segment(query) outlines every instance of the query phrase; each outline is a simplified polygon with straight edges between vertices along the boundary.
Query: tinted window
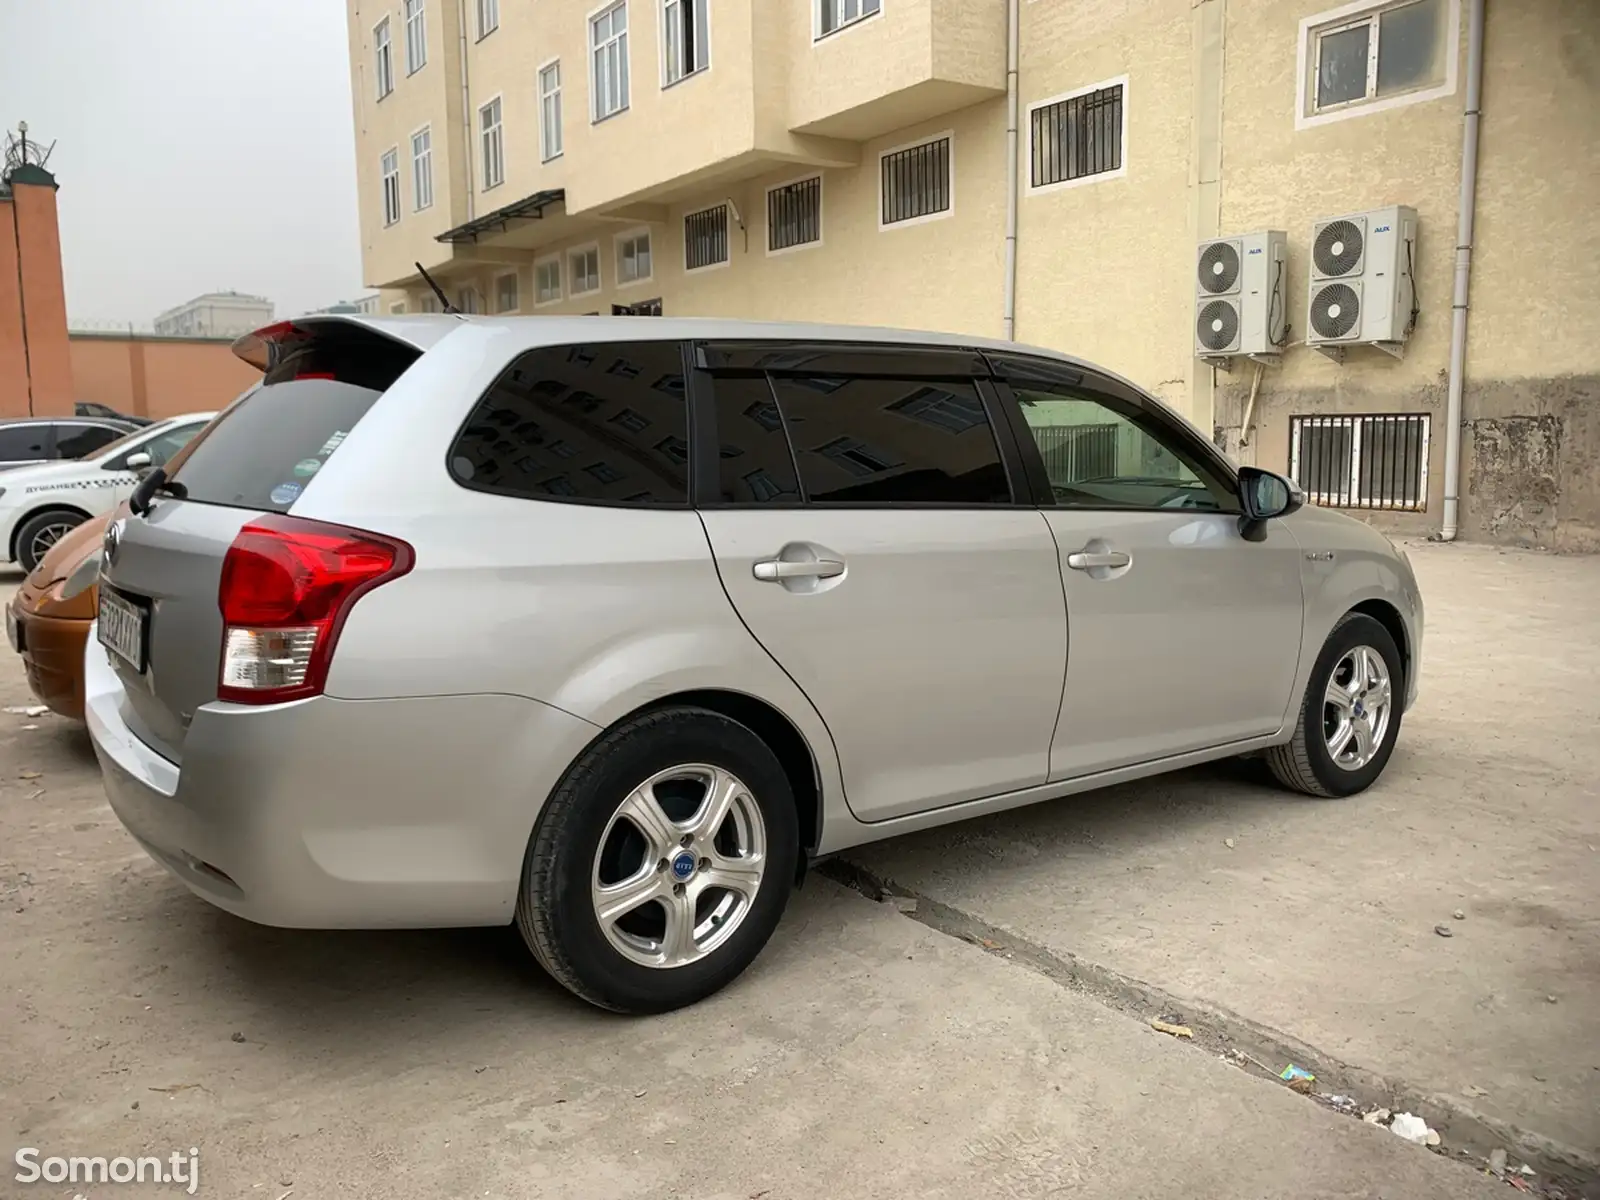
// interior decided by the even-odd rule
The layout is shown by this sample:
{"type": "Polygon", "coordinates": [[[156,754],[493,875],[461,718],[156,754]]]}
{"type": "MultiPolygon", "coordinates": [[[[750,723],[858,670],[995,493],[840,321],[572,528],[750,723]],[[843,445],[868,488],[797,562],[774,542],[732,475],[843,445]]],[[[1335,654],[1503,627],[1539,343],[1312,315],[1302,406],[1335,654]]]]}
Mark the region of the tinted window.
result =
{"type": "Polygon", "coordinates": [[[676,342],[620,342],[548,347],[525,353],[505,371],[475,408],[449,452],[448,466],[456,481],[473,489],[528,499],[557,499],[624,504],[687,504],[688,429],[681,352],[676,342]]]}
{"type": "Polygon", "coordinates": [[[799,491],[793,458],[771,387],[764,377],[721,377],[711,382],[715,404],[719,455],[719,498],[726,503],[798,503],[799,491]]]}
{"type": "Polygon", "coordinates": [[[135,454],[145,454],[149,456],[151,466],[164,466],[206,426],[204,421],[172,426],[153,436],[142,434],[142,440],[133,440],[124,451],[105,465],[112,469],[126,469],[126,459],[135,454]]]}
{"type": "Polygon", "coordinates": [[[419,357],[419,352],[357,325],[332,323],[303,330],[297,342],[273,354],[274,361],[258,386],[228,408],[185,446],[172,467],[173,477],[185,485],[188,500],[267,511],[285,512],[380,396],[419,357]]]}
{"type": "Polygon", "coordinates": [[[56,457],[64,459],[75,459],[82,458],[103,448],[122,436],[122,431],[103,426],[60,426],[57,432],[56,457]]]}
{"type": "Polygon", "coordinates": [[[0,426],[0,461],[23,461],[46,458],[46,440],[48,427],[44,425],[25,425],[9,427],[0,426]]]}
{"type": "Polygon", "coordinates": [[[1094,508],[1183,509],[1238,511],[1229,484],[1208,464],[1189,451],[1176,431],[1164,428],[1160,418],[1141,406],[1084,389],[1065,387],[1045,389],[1026,385],[1014,388],[1027,426],[1041,453],[1057,506],[1094,508]]]}
{"type": "Polygon", "coordinates": [[[778,376],[772,379],[778,406],[792,440],[806,499],[814,503],[916,503],[979,505],[1010,503],[1011,493],[993,432],[977,389],[971,383],[837,377],[778,376]]]}

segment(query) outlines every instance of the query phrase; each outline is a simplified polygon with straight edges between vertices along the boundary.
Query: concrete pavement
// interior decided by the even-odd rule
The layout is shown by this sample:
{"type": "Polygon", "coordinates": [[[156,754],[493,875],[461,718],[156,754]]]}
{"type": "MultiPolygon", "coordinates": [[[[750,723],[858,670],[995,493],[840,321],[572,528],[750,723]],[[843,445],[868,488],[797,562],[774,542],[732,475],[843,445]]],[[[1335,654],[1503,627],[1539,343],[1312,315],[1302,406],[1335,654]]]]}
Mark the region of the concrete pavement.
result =
{"type": "Polygon", "coordinates": [[[1410,548],[1428,608],[1421,695],[1383,780],[1367,794],[1344,801],[1314,801],[1284,793],[1233,765],[1186,772],[863,848],[849,857],[873,873],[1052,954],[1213,1010],[1223,1031],[1254,1028],[1313,1049],[1321,1065],[1427,1097],[1528,1149],[1593,1164],[1600,1157],[1600,683],[1600,559],[1424,543],[1410,548]]]}

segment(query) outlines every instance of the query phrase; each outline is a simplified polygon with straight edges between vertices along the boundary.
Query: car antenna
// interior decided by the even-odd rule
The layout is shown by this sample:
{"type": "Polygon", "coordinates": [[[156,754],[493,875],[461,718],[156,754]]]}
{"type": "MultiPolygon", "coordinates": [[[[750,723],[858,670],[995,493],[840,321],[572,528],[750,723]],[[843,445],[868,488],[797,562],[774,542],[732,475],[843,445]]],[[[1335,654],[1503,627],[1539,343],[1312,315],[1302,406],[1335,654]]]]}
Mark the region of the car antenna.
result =
{"type": "Polygon", "coordinates": [[[443,290],[425,269],[420,262],[413,262],[419,273],[441,302],[443,312],[448,314],[463,315],[459,309],[450,301],[443,290]]]}

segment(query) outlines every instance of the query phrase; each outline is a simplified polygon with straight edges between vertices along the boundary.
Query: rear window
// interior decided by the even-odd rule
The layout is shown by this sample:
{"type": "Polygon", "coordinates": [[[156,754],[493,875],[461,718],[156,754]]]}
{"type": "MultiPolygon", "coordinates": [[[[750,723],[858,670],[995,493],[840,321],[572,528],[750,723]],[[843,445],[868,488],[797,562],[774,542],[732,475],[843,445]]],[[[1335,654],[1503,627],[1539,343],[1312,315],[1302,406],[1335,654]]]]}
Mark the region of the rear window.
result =
{"type": "Polygon", "coordinates": [[[675,342],[621,342],[553,346],[530,351],[513,362],[472,412],[449,452],[448,467],[457,482],[471,489],[525,499],[649,506],[682,506],[688,504],[688,426],[680,345],[675,342]]]}
{"type": "Polygon", "coordinates": [[[174,468],[174,478],[186,488],[186,498],[196,502],[276,512],[286,511],[384,391],[417,359],[418,352],[356,326],[337,326],[292,349],[266,371],[261,385],[233,404],[190,446],[174,468]]]}

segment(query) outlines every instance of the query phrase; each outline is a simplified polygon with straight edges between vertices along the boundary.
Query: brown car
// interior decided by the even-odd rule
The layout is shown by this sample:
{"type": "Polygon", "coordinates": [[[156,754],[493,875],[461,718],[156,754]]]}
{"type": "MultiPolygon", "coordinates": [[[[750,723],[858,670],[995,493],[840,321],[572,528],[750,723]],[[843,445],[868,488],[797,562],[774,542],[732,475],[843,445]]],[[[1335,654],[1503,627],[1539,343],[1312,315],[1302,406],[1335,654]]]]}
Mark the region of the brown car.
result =
{"type": "Polygon", "coordinates": [[[82,721],[84,708],[84,652],[88,632],[97,610],[97,586],[99,553],[109,514],[84,521],[61,537],[23,582],[6,610],[6,630],[11,646],[21,654],[31,690],[41,703],[63,716],[82,721]]]}

